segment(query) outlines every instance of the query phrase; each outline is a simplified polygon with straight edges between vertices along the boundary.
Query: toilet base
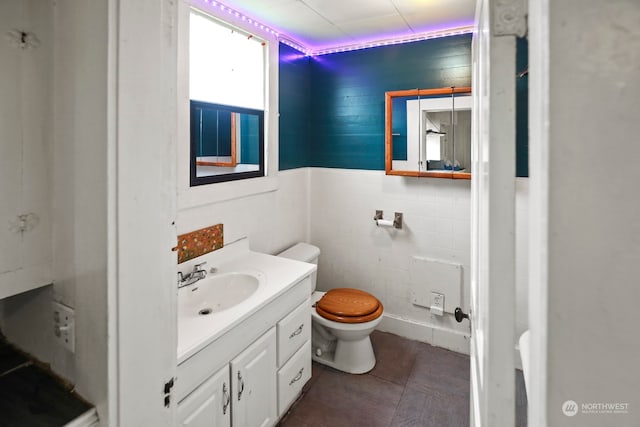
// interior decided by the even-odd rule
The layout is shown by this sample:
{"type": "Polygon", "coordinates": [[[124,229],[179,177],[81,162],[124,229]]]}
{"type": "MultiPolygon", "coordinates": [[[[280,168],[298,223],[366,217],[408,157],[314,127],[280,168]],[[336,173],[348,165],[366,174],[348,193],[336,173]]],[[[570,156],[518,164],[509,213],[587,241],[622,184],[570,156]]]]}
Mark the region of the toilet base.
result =
{"type": "Polygon", "coordinates": [[[316,353],[317,350],[314,346],[313,351],[312,359],[319,363],[347,373],[356,374],[363,374],[372,370],[376,363],[375,357],[369,335],[359,340],[348,341],[338,340],[336,344],[335,351],[316,353]]]}

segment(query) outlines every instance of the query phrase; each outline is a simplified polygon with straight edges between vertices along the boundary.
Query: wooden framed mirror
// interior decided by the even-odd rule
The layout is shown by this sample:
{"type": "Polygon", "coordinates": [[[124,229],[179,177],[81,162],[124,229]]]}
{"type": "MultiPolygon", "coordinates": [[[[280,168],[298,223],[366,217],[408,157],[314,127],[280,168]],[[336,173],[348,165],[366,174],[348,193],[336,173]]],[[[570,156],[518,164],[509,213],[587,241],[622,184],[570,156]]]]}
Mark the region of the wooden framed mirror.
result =
{"type": "Polygon", "coordinates": [[[457,179],[471,179],[470,167],[471,163],[471,87],[448,87],[432,89],[415,89],[385,92],[385,169],[387,175],[457,179]]]}

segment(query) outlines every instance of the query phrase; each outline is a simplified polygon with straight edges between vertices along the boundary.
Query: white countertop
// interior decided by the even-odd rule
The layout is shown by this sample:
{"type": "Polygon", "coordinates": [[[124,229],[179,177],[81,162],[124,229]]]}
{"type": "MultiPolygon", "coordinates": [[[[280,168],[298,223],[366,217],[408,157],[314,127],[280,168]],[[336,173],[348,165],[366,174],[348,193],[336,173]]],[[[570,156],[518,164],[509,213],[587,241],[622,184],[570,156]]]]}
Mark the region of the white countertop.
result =
{"type": "Polygon", "coordinates": [[[251,274],[259,278],[260,284],[257,290],[244,301],[228,309],[201,317],[195,313],[181,313],[181,303],[191,290],[193,285],[178,289],[178,340],[177,353],[178,365],[227,332],[310,274],[316,270],[316,265],[252,251],[249,250],[247,239],[243,239],[216,251],[202,256],[179,265],[178,270],[184,272],[191,271],[193,265],[205,261],[207,271],[214,266],[217,270],[216,275],[232,272],[251,274]]]}

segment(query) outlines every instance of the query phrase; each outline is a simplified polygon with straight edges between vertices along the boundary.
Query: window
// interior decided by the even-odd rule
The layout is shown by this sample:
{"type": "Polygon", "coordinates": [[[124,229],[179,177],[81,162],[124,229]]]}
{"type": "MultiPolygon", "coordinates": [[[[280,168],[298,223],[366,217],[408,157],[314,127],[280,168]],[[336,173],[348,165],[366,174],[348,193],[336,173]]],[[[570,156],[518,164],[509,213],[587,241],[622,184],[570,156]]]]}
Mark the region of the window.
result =
{"type": "Polygon", "coordinates": [[[189,95],[191,102],[191,186],[248,178],[264,176],[264,117],[265,95],[265,59],[266,43],[250,34],[240,31],[196,10],[192,10],[190,16],[189,39],[189,95]]]}

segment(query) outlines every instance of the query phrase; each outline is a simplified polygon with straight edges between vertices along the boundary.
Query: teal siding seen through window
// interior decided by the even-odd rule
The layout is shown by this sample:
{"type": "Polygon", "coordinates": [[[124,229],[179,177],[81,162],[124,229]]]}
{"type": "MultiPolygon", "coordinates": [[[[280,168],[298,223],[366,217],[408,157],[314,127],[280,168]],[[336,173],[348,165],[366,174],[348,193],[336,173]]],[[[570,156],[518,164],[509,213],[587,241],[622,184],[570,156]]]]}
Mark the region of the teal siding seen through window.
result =
{"type": "MultiPolygon", "coordinates": [[[[255,115],[241,114],[240,117],[240,141],[259,141],[259,117],[255,115]]],[[[242,164],[259,164],[259,148],[258,144],[243,143],[241,147],[240,159],[242,164]]]]}

